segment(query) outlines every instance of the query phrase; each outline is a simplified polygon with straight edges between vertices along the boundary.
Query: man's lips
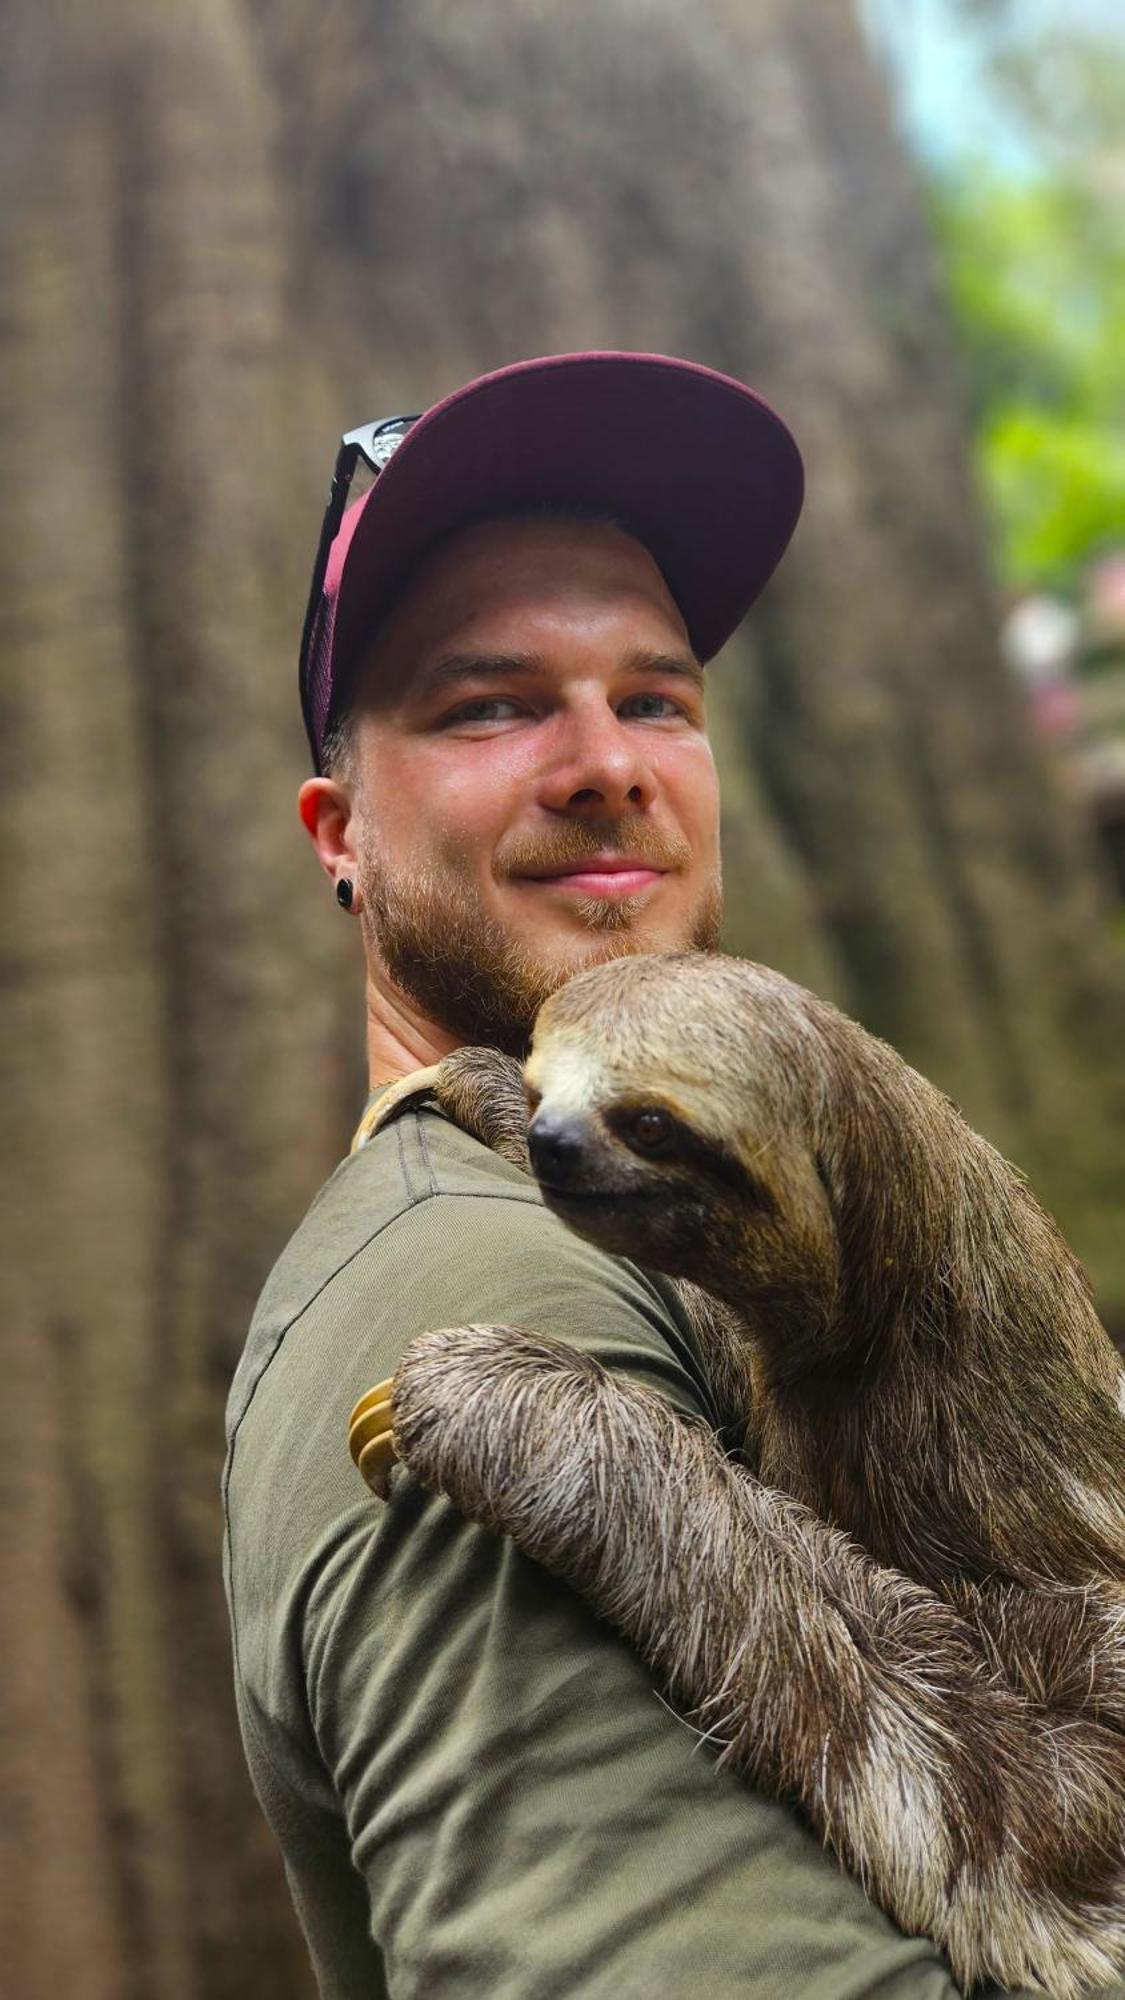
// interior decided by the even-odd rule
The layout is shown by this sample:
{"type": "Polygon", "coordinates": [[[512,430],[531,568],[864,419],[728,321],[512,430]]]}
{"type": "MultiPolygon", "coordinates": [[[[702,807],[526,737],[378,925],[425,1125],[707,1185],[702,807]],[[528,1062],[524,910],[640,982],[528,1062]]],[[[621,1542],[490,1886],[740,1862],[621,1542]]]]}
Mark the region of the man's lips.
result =
{"type": "Polygon", "coordinates": [[[518,879],[535,882],[553,889],[593,895],[629,896],[651,886],[660,879],[666,871],[644,862],[621,857],[598,857],[567,865],[556,871],[526,876],[518,879]]]}

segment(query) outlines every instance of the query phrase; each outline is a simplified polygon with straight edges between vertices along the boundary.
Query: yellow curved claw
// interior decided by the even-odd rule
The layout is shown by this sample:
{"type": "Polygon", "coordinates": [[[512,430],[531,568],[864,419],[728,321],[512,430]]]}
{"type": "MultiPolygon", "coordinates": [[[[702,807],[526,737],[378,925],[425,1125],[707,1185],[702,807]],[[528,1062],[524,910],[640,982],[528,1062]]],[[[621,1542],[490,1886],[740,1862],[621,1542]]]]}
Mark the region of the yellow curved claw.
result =
{"type": "Polygon", "coordinates": [[[423,1096],[431,1090],[436,1079],[440,1065],[433,1065],[409,1074],[388,1085],[365,1111],[351,1141],[350,1151],[354,1153],[367,1143],[374,1133],[410,1099],[423,1096]]]}
{"type": "Polygon", "coordinates": [[[380,1499],[388,1497],[390,1471],[397,1460],[392,1424],[391,1377],[376,1385],[362,1396],[352,1410],[348,1427],[348,1445],[352,1457],[366,1483],[380,1499]]]}

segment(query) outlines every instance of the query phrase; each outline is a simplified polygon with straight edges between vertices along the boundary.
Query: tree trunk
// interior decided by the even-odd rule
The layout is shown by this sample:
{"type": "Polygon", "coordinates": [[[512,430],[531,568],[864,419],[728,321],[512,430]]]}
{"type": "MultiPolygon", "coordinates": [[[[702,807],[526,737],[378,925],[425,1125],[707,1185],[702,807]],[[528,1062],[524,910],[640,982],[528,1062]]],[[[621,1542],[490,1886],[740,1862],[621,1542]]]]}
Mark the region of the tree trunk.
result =
{"type": "Polygon", "coordinates": [[[281,389],[281,250],[261,82],[234,7],[211,0],[193,9],[60,11],[45,92],[54,114],[35,151],[12,251],[16,314],[4,356],[10,457],[4,530],[9,771],[2,804],[11,932],[31,940],[7,966],[3,1044],[23,1141],[0,1202],[23,1281],[7,1457],[18,1521],[4,1598],[22,1606],[16,1701],[6,1729],[18,1839],[6,1871],[16,1937],[4,1945],[5,1978],[19,1995],[230,1996],[307,1993],[310,1985],[272,1844],[251,1797],[237,1736],[218,1566],[222,1401],[260,1278],[335,1150],[359,1067],[340,1030],[344,985],[327,952],[294,950],[285,921],[304,862],[290,796],[301,744],[287,632],[273,596],[286,472],[281,389]]]}
{"type": "Polygon", "coordinates": [[[524,354],[603,344],[686,353],[755,382],[791,421],[809,461],[808,511],[779,578],[712,676],[711,721],[724,779],[728,944],[831,993],[941,1082],[1039,1178],[1114,1300],[1125,1288],[1110,1229],[1122,1163],[1101,1105],[1115,1075],[1109,1025],[1120,993],[1082,840],[1031,746],[995,656],[995,617],[967,466],[965,410],[918,199],[855,23],[833,0],[712,0],[689,16],[661,0],[544,4],[274,0],[108,0],[95,19],[74,0],[9,8],[0,220],[9,266],[3,346],[4,898],[0,1063],[13,1118],[0,1204],[12,1293],[3,1459],[12,1520],[0,1588],[19,1614],[6,1685],[6,1981],[25,2000],[74,1989],[93,2000],[283,2000],[312,1990],[272,1844],[249,1791],[235,1729],[218,1551],[222,1400],[258,1289],[274,1254],[343,1148],[363,1091],[359,964],[297,829],[292,795],[305,767],[294,670],[303,599],[336,435],[354,422],[427,403],[475,371],[524,354]]]}

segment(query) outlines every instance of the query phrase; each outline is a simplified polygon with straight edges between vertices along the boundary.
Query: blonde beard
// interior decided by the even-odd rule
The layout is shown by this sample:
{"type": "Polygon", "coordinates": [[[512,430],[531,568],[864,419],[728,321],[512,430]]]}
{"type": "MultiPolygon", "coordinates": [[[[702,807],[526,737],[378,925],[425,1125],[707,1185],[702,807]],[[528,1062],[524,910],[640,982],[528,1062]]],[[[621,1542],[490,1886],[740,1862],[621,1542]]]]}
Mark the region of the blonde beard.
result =
{"type": "Polygon", "coordinates": [[[611,901],[598,897],[580,898],[571,907],[591,935],[591,946],[555,960],[538,956],[468,898],[465,885],[450,874],[426,868],[394,876],[363,841],[357,872],[365,937],[400,990],[430,1018],[467,1044],[492,1046],[521,1059],[526,1055],[536,1014],[545,1000],[585,966],[652,949],[715,949],[718,943],[722,909],[721,882],[717,871],[709,881],[682,939],[664,940],[656,947],[644,937],[642,897],[611,901]]]}

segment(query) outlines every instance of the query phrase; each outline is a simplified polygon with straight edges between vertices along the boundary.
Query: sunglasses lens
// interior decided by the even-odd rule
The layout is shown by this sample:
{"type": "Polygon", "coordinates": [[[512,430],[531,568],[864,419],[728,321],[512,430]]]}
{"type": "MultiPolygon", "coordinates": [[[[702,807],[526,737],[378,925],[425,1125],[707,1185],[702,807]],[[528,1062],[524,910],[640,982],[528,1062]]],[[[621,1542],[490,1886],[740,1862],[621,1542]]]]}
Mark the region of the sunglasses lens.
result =
{"type": "Polygon", "coordinates": [[[396,450],[418,419],[417,415],[412,414],[377,420],[346,434],[342,441],[345,446],[354,446],[361,458],[376,476],[383,471],[396,450]]]}

